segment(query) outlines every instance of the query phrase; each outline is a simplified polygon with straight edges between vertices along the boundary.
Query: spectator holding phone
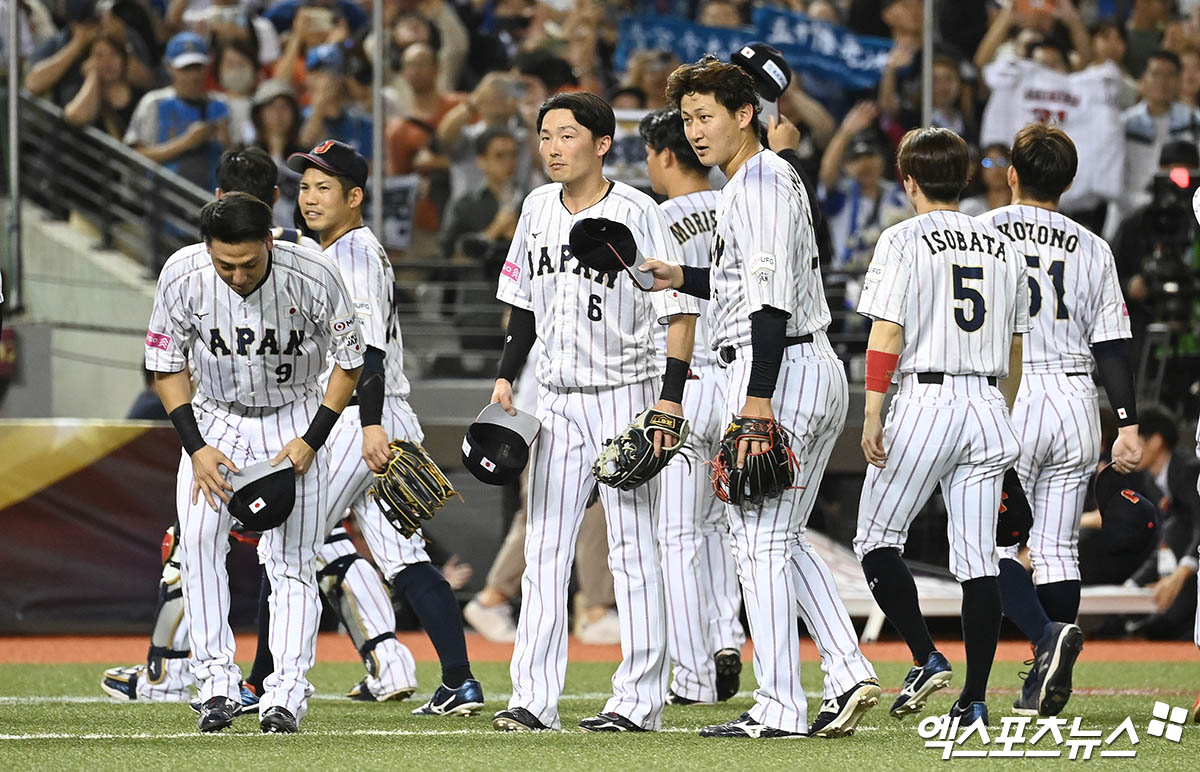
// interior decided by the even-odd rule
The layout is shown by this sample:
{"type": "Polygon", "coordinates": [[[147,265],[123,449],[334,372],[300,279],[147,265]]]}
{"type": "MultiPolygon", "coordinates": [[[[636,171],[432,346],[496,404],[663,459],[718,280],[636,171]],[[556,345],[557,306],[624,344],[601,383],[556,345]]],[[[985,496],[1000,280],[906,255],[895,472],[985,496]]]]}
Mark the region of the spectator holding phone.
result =
{"type": "Polygon", "coordinates": [[[182,32],[172,37],[167,45],[165,59],[173,85],[147,93],[138,103],[125,136],[125,141],[151,160],[161,164],[209,192],[216,188],[215,171],[220,154],[229,143],[229,109],[222,94],[207,91],[205,86],[206,70],[210,62],[209,49],[204,40],[193,32],[182,32]]]}
{"type": "Polygon", "coordinates": [[[522,188],[528,191],[533,164],[530,132],[519,117],[518,103],[523,98],[528,87],[521,79],[508,73],[494,72],[486,74],[468,98],[447,112],[438,125],[436,135],[437,143],[450,158],[450,193],[452,200],[479,188],[484,183],[484,172],[478,162],[476,140],[486,132],[503,131],[518,143],[516,182],[522,188]]]}
{"type": "Polygon", "coordinates": [[[349,92],[346,86],[346,61],[340,45],[325,44],[310,50],[306,60],[311,103],[304,113],[304,121],[300,133],[301,142],[306,147],[314,146],[326,139],[334,139],[346,143],[367,159],[371,159],[373,147],[372,134],[373,121],[371,115],[348,99],[349,92]]]}

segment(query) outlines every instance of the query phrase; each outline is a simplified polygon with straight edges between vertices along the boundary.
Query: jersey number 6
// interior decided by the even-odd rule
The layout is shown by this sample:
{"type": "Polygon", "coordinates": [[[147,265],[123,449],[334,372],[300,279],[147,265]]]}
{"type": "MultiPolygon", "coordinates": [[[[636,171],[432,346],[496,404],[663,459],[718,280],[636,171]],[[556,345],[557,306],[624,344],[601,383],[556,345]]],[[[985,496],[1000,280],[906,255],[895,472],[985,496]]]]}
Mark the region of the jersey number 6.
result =
{"type": "Polygon", "coordinates": [[[955,263],[952,268],[954,287],[954,298],[958,300],[969,301],[971,305],[971,315],[968,317],[963,306],[956,307],[954,314],[955,321],[960,328],[967,332],[975,332],[982,327],[986,314],[986,306],[984,297],[979,291],[964,284],[965,280],[982,280],[984,276],[983,266],[962,266],[955,263]]]}

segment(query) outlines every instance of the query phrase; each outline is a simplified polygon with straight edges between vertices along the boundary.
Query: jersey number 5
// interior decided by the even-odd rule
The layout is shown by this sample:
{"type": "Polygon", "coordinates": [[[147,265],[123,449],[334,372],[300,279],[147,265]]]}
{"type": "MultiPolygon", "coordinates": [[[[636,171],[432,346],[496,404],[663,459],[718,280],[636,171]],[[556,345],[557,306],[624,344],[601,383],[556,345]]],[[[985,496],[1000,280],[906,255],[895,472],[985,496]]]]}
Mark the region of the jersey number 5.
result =
{"type": "Polygon", "coordinates": [[[983,266],[964,266],[953,264],[952,269],[955,300],[967,301],[971,304],[970,317],[967,316],[965,306],[959,306],[955,308],[954,317],[957,324],[961,329],[967,332],[975,332],[982,327],[986,314],[986,304],[983,295],[976,289],[966,286],[964,282],[968,280],[982,280],[984,276],[983,266]]]}
{"type": "MultiPolygon", "coordinates": [[[[1069,311],[1064,301],[1065,289],[1064,285],[1065,269],[1065,260],[1052,261],[1047,270],[1051,277],[1055,294],[1055,320],[1069,320],[1069,311]]],[[[1032,273],[1028,277],[1030,301],[1029,314],[1031,318],[1037,316],[1041,309],[1042,301],[1041,285],[1032,273]]],[[[1028,269],[1040,269],[1040,260],[1038,255],[1026,255],[1028,269]]]]}

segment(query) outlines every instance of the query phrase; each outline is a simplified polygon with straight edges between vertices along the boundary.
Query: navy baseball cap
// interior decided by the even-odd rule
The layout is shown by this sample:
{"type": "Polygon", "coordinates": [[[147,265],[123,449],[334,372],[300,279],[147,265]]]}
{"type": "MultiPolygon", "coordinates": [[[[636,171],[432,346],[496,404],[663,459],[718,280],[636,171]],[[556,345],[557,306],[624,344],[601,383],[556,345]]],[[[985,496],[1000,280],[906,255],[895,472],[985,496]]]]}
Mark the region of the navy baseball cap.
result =
{"type": "Polygon", "coordinates": [[[174,35],[169,41],[166,47],[164,59],[171,67],[178,69],[198,64],[207,65],[210,60],[208,46],[204,39],[192,32],[186,31],[174,35]]]}
{"type": "Polygon", "coordinates": [[[369,172],[369,168],[366,159],[348,144],[335,140],[326,140],[307,153],[295,153],[287,159],[287,167],[301,174],[312,165],[331,174],[348,177],[357,187],[366,188],[369,172]]]}
{"type": "Polygon", "coordinates": [[[1120,474],[1109,464],[1099,471],[1095,480],[1095,493],[1102,520],[1102,531],[1114,554],[1137,553],[1145,549],[1151,540],[1158,538],[1158,509],[1150,499],[1132,488],[1133,476],[1120,474]]]}
{"type": "Polygon", "coordinates": [[[636,270],[645,260],[630,229],[622,223],[602,218],[588,218],[576,222],[570,230],[569,245],[573,257],[587,267],[603,274],[623,270],[627,272],[641,289],[648,290],[653,286],[653,274],[636,270]]]}
{"type": "Polygon", "coordinates": [[[536,438],[541,426],[539,420],[533,415],[520,411],[513,417],[498,403],[492,403],[483,409],[472,424],[468,428],[462,444],[462,460],[465,467],[480,481],[492,485],[505,485],[517,479],[528,463],[530,445],[536,438]]]}
{"type": "Polygon", "coordinates": [[[344,54],[340,45],[327,43],[315,47],[309,51],[305,61],[306,71],[311,72],[322,70],[329,70],[334,71],[338,74],[344,74],[346,70],[346,62],[344,54]]]}
{"type": "Polygon", "coordinates": [[[295,503],[296,477],[291,460],[287,458],[274,467],[267,460],[244,468],[239,472],[232,474],[229,481],[234,487],[228,507],[231,514],[247,528],[256,531],[266,531],[283,523],[291,513],[295,503]]]}
{"type": "Polygon", "coordinates": [[[776,102],[791,82],[792,74],[790,67],[780,51],[767,43],[759,42],[751,42],[742,47],[731,55],[730,61],[748,72],[753,76],[758,94],[769,102],[776,102]]]}

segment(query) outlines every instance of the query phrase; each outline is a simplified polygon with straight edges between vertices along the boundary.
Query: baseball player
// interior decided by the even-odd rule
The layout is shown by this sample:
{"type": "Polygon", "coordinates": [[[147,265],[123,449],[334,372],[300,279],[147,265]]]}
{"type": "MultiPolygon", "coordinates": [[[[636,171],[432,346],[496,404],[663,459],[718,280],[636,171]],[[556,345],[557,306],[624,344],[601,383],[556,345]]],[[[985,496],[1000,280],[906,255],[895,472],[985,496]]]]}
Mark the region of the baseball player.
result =
{"type": "MultiPolygon", "coordinates": [[[[616,124],[610,105],[589,93],[563,93],[544,101],[538,114],[539,149],[552,181],[527,196],[499,282],[497,298],[513,307],[492,401],[511,409],[513,383],[536,338],[544,348],[536,369],[539,388],[537,415],[543,426],[530,463],[523,599],[511,669],[513,692],[507,709],[494,714],[493,726],[500,731],[560,729],[558,707],[566,667],[566,591],[576,538],[593,481],[589,472],[606,439],[621,433],[650,402],[659,411],[682,416],[682,399],[698,310],[692,299],[641,293],[624,273],[596,274],[572,258],[568,239],[573,224],[593,217],[613,220],[628,226],[642,255],[676,258],[679,250],[661,211],[651,198],[627,185],[603,178],[602,167],[616,124]],[[651,327],[668,321],[667,368],[656,404],[655,388],[658,377],[651,327]]],[[[658,730],[667,689],[666,628],[660,560],[655,530],[657,479],[628,491],[601,485],[621,634],[622,661],[612,679],[614,694],[601,713],[580,723],[581,729],[598,732],[658,730]]],[[[668,442],[659,431],[655,441],[668,442]]]]}
{"type": "Polygon", "coordinates": [[[967,180],[969,152],[965,141],[948,129],[932,128],[911,130],[900,143],[898,161],[907,194],[919,216],[883,231],[866,276],[857,312],[872,320],[867,352],[866,401],[862,445],[869,466],[861,497],[855,548],[876,601],[910,646],[915,662],[890,712],[898,717],[921,710],[931,692],[950,684],[950,666],[931,640],[919,607],[915,584],[901,555],[911,521],[939,482],[947,508],[951,570],[962,586],[962,623],[968,667],[962,692],[950,712],[966,725],[988,720],[985,696],[1001,620],[996,549],[996,525],[1003,475],[1017,458],[1019,445],[1008,411],[1020,379],[1021,335],[1030,330],[1026,262],[1011,240],[994,227],[957,212],[958,197],[967,180]],[[885,432],[880,411],[894,373],[900,388],[890,407],[885,432]],[[997,387],[997,379],[1006,378],[1004,394],[997,387]]]}
{"type": "Polygon", "coordinates": [[[1120,429],[1111,451],[1114,468],[1123,475],[1136,468],[1142,453],[1128,351],[1130,325],[1112,253],[1106,241],[1057,211],[1058,200],[1072,180],[1079,163],[1073,142],[1060,128],[1033,123],[1016,134],[1008,174],[1014,203],[979,216],[1012,239],[1027,264],[1031,328],[1023,343],[1022,379],[1012,415],[1022,450],[1015,469],[1034,516],[1028,544],[1034,569],[1033,580],[1017,558],[1018,545],[1007,547],[999,562],[999,580],[1004,609],[1035,646],[1035,661],[1013,710],[1022,713],[1057,715],[1070,697],[1072,667],[1083,645],[1083,632],[1075,623],[1080,601],[1079,528],[1088,486],[1100,454],[1099,400],[1092,374],[1094,365],[1104,385],[1120,429]]]}
{"type": "MultiPolygon", "coordinates": [[[[367,669],[367,675],[348,694],[352,699],[373,700],[379,694],[402,695],[416,688],[415,664],[411,653],[390,634],[395,628],[394,609],[377,573],[355,550],[344,529],[336,527],[318,553],[318,587],[356,645],[367,669]],[[384,686],[390,680],[394,689],[384,686]]],[[[163,540],[163,569],[159,589],[159,599],[146,664],[107,669],[101,679],[101,689],[117,699],[152,701],[188,701],[193,680],[187,663],[189,629],[183,597],[175,526],[171,526],[163,540]]],[[[243,191],[267,203],[278,201],[277,168],[269,155],[257,147],[224,151],[216,168],[217,199],[227,192],[243,191]]],[[[258,618],[258,645],[254,663],[240,690],[241,712],[256,712],[265,678],[275,669],[268,644],[270,583],[264,571],[258,618]]],[[[321,246],[294,229],[275,228],[272,238],[319,250],[321,246]]],[[[229,537],[257,546],[258,536],[234,527],[229,537]]]]}
{"type": "Polygon", "coordinates": [[[234,661],[234,640],[228,623],[229,591],[224,561],[231,518],[227,505],[232,487],[220,467],[231,473],[252,462],[291,460],[297,476],[296,504],[286,522],[264,534],[258,549],[272,584],[270,644],[276,670],[265,680],[260,721],[264,732],[296,732],[312,689],[305,676],[313,661],[319,614],[314,560],[325,533],[327,454],[318,452],[353,392],[362,363],[362,346],[353,307],[336,267],[323,256],[300,247],[271,241],[271,207],[246,193],[235,192],[209,204],[201,211],[202,244],[183,248],[170,257],[160,274],[146,345],[146,368],[156,373],[155,387],[184,444],[177,487],[184,603],[192,611],[189,623],[194,675],[200,687],[200,731],[216,731],[229,726],[238,708],[240,673],[234,661]],[[318,380],[330,355],[336,363],[322,398],[318,380]]]}
{"type": "MultiPolygon", "coordinates": [[[[659,537],[666,591],[668,652],[676,668],[666,702],[683,705],[727,700],[738,691],[744,633],[739,618],[741,602],[724,510],[701,471],[704,462],[711,458],[723,428],[724,380],[708,342],[708,336],[702,316],[696,330],[696,344],[682,406],[691,426],[690,442],[684,452],[689,463],[670,463],[660,475],[659,537]]],[[[684,135],[679,110],[666,108],[648,114],[638,127],[647,151],[649,179],[655,193],[669,197],[661,206],[671,235],[679,245],[685,265],[707,268],[720,196],[708,183],[708,168],[700,163],[684,135]]],[[[655,332],[660,364],[665,365],[665,329],[655,332]]]]}
{"type": "MultiPolygon", "coordinates": [[[[865,710],[877,703],[880,692],[873,668],[863,656],[830,572],[805,539],[804,532],[827,461],[845,420],[849,392],[844,371],[824,333],[831,319],[821,285],[808,196],[792,165],[758,143],[758,100],[753,79],[741,68],[707,57],[676,70],[668,80],[667,97],[680,111],[686,137],[702,164],[719,167],[729,180],[721,192],[709,269],[650,262],[642,268],[655,273],[655,288],[677,287],[687,294],[711,299],[705,319],[719,364],[725,367],[724,415],[776,419],[794,435],[793,450],[801,466],[796,486],[754,508],[725,507],[751,632],[755,642],[754,667],[759,684],[753,708],[736,719],[700,730],[704,737],[777,738],[808,734],[829,737],[851,734],[865,710]],[[799,676],[799,633],[796,618],[797,606],[824,659],[826,699],[811,727],[799,676]]],[[[762,453],[764,446],[741,447],[738,465],[746,452],[762,453]]]]}
{"type": "MultiPolygon", "coordinates": [[[[390,524],[367,494],[375,472],[384,472],[391,456],[389,444],[394,437],[420,444],[425,435],[406,400],[410,387],[403,371],[403,346],[397,311],[393,303],[394,275],[385,251],[372,232],[364,225],[361,210],[368,173],[367,161],[348,145],[329,139],[306,153],[293,154],[286,163],[301,176],[298,204],[306,225],[318,234],[325,254],[341,271],[362,328],[365,347],[363,375],[358,384],[356,399],[347,407],[330,437],[329,526],[351,507],[372,554],[385,579],[408,600],[437,650],[442,667],[442,683],[427,704],[413,711],[417,715],[471,715],[484,705],[480,683],[472,677],[459,606],[450,586],[428,558],[420,532],[406,539],[390,524]]],[[[406,674],[399,671],[368,685],[375,699],[390,699],[412,690],[406,674]]],[[[400,644],[391,635],[381,644],[391,648],[400,644]]]]}

